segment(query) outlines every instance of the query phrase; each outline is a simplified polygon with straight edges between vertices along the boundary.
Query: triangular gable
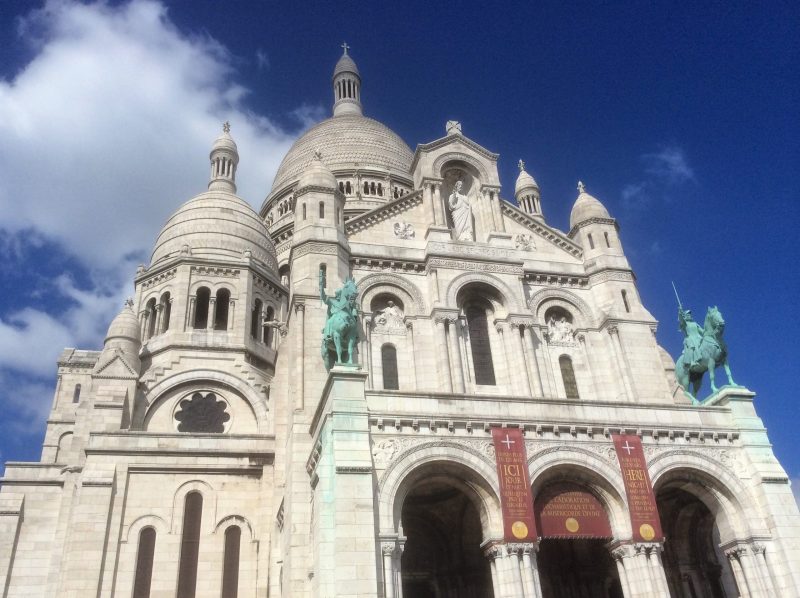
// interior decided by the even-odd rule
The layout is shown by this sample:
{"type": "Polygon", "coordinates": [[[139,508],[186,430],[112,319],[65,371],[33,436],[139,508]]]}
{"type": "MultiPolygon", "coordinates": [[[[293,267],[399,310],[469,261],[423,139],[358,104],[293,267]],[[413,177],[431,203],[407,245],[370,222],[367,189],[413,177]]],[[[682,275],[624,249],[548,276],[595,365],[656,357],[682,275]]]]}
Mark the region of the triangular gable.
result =
{"type": "Polygon", "coordinates": [[[415,238],[424,238],[424,233],[431,222],[423,203],[422,189],[398,198],[353,218],[345,223],[345,230],[348,238],[355,241],[363,241],[366,232],[371,236],[377,232],[382,235],[387,234],[394,236],[394,224],[399,222],[411,224],[415,233],[415,238]]]}
{"type": "Polygon", "coordinates": [[[527,214],[506,200],[500,200],[501,210],[506,223],[506,232],[512,232],[511,227],[515,225],[523,230],[533,232],[536,236],[535,241],[541,240],[578,260],[582,260],[583,252],[581,247],[559,231],[550,227],[527,214]]]}
{"type": "Polygon", "coordinates": [[[119,378],[123,379],[138,378],[138,373],[134,369],[127,361],[119,350],[115,350],[115,353],[106,361],[102,361],[98,363],[93,372],[93,377],[106,378],[119,378]]]}

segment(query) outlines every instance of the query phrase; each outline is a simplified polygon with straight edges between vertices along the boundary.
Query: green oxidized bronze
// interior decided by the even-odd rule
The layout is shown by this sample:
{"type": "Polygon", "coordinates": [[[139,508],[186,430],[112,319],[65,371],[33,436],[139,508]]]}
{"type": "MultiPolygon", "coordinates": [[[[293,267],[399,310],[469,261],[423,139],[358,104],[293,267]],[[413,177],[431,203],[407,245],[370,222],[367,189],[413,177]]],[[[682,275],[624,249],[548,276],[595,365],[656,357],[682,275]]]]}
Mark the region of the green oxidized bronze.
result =
{"type": "Polygon", "coordinates": [[[712,394],[718,391],[715,381],[715,368],[723,365],[730,385],[735,385],[731,373],[727,358],[727,347],[722,337],[724,330],[725,323],[721,313],[716,306],[708,308],[703,327],[693,320],[690,309],[684,310],[679,302],[678,316],[680,329],[684,336],[683,350],[676,363],[676,376],[679,383],[684,389],[685,394],[695,403],[699,402],[696,397],[702,382],[703,374],[708,370],[712,394]],[[692,389],[688,388],[691,382],[692,389]]]}
{"type": "Polygon", "coordinates": [[[333,297],[327,296],[325,292],[326,280],[325,270],[321,268],[319,275],[320,298],[327,306],[327,317],[323,333],[321,351],[326,370],[330,370],[335,363],[353,364],[355,348],[358,338],[358,312],[356,302],[358,293],[355,281],[349,277],[342,288],[337,291],[333,297]],[[345,351],[347,357],[344,361],[345,351]]]}

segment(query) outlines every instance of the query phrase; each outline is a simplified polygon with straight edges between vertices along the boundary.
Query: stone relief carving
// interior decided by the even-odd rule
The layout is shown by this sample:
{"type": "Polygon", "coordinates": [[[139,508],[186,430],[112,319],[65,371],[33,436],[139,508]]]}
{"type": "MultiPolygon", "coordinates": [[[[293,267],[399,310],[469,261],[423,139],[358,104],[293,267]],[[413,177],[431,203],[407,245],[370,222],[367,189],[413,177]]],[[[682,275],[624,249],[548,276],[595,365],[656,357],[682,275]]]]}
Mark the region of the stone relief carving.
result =
{"type": "Polygon", "coordinates": [[[376,330],[384,329],[389,330],[405,331],[404,320],[404,316],[403,312],[393,301],[389,300],[385,308],[375,311],[373,315],[376,330]]]}
{"type": "Polygon", "coordinates": [[[410,222],[399,221],[394,223],[393,228],[395,237],[402,239],[411,239],[415,238],[415,231],[413,226],[410,222]]]}
{"type": "Polygon", "coordinates": [[[546,335],[550,343],[573,344],[575,341],[575,331],[572,324],[563,316],[557,319],[551,315],[547,323],[547,328],[546,335]]]}
{"type": "Polygon", "coordinates": [[[536,246],[532,234],[517,234],[514,238],[516,248],[519,250],[532,251],[536,249],[536,246]]]}
{"type": "MultiPolygon", "coordinates": [[[[380,439],[373,444],[372,452],[375,469],[384,469],[391,464],[402,461],[405,455],[416,449],[434,447],[449,448],[458,447],[481,457],[494,466],[495,462],[494,446],[491,440],[454,438],[444,439],[439,439],[428,437],[399,437],[393,436],[380,439]]],[[[378,477],[383,480],[384,475],[378,477]]]]}

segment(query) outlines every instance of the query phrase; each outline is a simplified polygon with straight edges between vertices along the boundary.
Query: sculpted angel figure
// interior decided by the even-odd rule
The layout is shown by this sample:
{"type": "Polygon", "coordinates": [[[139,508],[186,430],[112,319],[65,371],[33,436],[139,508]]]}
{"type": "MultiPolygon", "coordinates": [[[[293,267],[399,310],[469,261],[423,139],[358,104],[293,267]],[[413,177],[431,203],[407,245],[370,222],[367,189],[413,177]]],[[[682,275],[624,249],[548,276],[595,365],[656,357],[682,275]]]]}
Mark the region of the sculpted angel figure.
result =
{"type": "Polygon", "coordinates": [[[455,239],[461,241],[474,241],[474,236],[472,210],[471,206],[465,194],[461,193],[461,189],[463,185],[463,181],[459,180],[455,184],[453,191],[449,197],[448,202],[454,225],[455,239]]]}

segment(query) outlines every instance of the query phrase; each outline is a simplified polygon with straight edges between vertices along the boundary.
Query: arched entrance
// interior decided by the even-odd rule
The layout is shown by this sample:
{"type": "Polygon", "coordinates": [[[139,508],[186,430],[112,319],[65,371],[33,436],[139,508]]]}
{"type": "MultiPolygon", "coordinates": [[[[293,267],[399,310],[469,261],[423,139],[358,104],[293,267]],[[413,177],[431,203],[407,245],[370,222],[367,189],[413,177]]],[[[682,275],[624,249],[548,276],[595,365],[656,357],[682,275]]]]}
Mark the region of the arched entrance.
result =
{"type": "Polygon", "coordinates": [[[709,508],[694,494],[683,488],[678,481],[663,485],[656,493],[657,506],[666,540],[662,559],[672,598],[693,598],[697,597],[720,598],[732,598],[739,595],[726,559],[720,550],[720,533],[714,516],[709,508]]]}
{"type": "Polygon", "coordinates": [[[601,502],[588,486],[569,481],[557,481],[546,485],[534,496],[534,507],[538,532],[542,538],[538,556],[538,569],[544,598],[622,598],[623,594],[616,566],[606,545],[612,537],[608,516],[601,502]]]}
{"type": "Polygon", "coordinates": [[[490,565],[482,553],[483,527],[475,496],[470,496],[471,490],[462,480],[452,475],[438,472],[436,467],[427,467],[427,475],[419,475],[403,501],[401,517],[403,534],[406,538],[401,560],[403,598],[485,598],[493,596],[490,565]]]}

